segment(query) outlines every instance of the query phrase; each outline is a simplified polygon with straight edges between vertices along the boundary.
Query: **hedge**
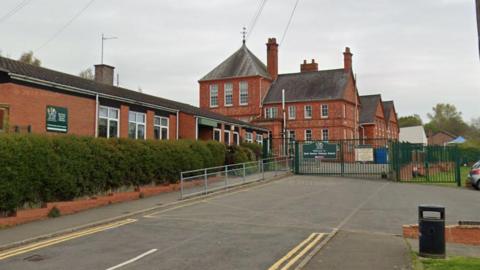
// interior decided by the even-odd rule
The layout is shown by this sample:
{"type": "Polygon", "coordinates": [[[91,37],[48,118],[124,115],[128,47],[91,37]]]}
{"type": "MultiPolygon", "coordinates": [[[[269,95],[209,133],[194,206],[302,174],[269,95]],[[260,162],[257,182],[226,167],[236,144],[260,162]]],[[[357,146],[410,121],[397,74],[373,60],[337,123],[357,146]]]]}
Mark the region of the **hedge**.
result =
{"type": "Polygon", "coordinates": [[[240,145],[243,147],[245,147],[251,150],[255,155],[257,160],[262,158],[263,147],[261,144],[255,143],[249,143],[245,142],[240,145]]]}
{"type": "Polygon", "coordinates": [[[126,139],[110,139],[70,136],[10,135],[1,135],[0,143],[0,213],[9,213],[22,206],[41,204],[54,201],[62,201],[114,191],[123,187],[137,187],[141,185],[172,183],[177,182],[181,171],[224,165],[226,158],[226,150],[224,145],[213,141],[206,142],[185,140],[173,141],[141,141],[126,139]]]}

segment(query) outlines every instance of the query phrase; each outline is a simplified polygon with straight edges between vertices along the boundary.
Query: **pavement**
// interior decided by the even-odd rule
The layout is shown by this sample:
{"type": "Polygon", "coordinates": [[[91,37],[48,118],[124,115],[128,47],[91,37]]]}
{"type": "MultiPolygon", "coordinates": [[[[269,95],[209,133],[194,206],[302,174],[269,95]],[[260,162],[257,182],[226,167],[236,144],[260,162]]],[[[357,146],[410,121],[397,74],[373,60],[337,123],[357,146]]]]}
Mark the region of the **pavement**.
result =
{"type": "MultiPolygon", "coordinates": [[[[427,203],[446,205],[447,223],[455,223],[459,220],[480,220],[480,213],[472,205],[480,204],[480,197],[476,191],[444,187],[397,183],[380,180],[367,180],[343,178],[308,176],[293,176],[283,179],[181,204],[154,210],[133,216],[126,220],[24,247],[0,253],[0,269],[110,269],[252,269],[287,270],[302,266],[306,269],[409,269],[411,264],[406,243],[401,237],[402,225],[417,222],[417,205],[427,203]]],[[[42,221],[0,231],[0,241],[7,242],[4,238],[19,239],[8,234],[27,233],[22,227],[29,228],[29,236],[54,230],[42,226],[68,227],[63,218],[42,221]]],[[[145,207],[176,200],[175,194],[167,194],[125,204],[145,203],[145,207]]],[[[115,208],[116,214],[130,210],[115,208]]],[[[88,216],[88,212],[78,214],[88,216]]],[[[91,211],[104,211],[105,208],[91,211]]],[[[123,204],[108,206],[119,207],[123,204]]]]}

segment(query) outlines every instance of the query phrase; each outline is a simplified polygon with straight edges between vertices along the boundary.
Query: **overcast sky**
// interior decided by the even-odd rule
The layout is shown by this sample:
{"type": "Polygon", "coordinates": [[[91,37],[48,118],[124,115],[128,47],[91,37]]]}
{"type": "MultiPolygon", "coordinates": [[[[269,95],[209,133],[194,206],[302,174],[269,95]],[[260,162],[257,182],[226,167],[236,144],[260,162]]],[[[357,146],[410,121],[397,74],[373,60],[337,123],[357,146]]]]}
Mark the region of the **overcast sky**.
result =
{"type": "MultiPolygon", "coordinates": [[[[119,37],[105,42],[105,63],[115,66],[120,76],[120,85],[135,90],[140,87],[147,93],[198,105],[198,80],[241,46],[241,27],[249,24],[261,0],[175,0],[96,0],[76,19],[50,42],[45,43],[92,0],[1,0],[0,18],[22,2],[29,3],[12,16],[0,21],[0,49],[4,55],[17,59],[23,51],[33,50],[45,67],[73,74],[100,62],[101,33],[119,37]]],[[[289,31],[279,49],[279,73],[297,72],[303,59],[317,59],[320,70],[343,67],[342,52],[344,47],[349,46],[354,54],[353,63],[361,95],[380,93],[384,100],[394,100],[400,116],[418,113],[426,120],[426,115],[436,103],[447,102],[457,106],[467,121],[480,115],[480,68],[474,0],[300,0],[289,31]]],[[[281,38],[296,0],[268,0],[246,44],[265,63],[267,37],[281,38]]]]}

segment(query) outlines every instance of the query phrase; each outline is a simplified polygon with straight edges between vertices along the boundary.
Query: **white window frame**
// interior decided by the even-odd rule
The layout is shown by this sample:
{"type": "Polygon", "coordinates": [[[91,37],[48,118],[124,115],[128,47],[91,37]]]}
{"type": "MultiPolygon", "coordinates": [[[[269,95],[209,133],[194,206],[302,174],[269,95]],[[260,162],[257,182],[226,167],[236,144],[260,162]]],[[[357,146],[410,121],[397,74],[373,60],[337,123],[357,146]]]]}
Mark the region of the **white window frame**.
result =
{"type": "Polygon", "coordinates": [[[328,104],[322,104],[320,110],[321,108],[321,118],[328,118],[329,116],[329,108],[328,104]],[[326,115],[324,112],[324,108],[326,108],[326,115]]]}
{"type": "Polygon", "coordinates": [[[307,141],[312,141],[313,139],[313,131],[310,129],[306,129],[304,132],[304,140],[307,141]],[[310,139],[307,138],[307,131],[310,131],[310,139]]]}
{"type": "Polygon", "coordinates": [[[232,135],[234,142],[235,145],[240,145],[240,136],[239,132],[233,131],[233,137],[232,135]],[[236,140],[235,138],[236,135],[236,140]]]}
{"type": "Polygon", "coordinates": [[[210,107],[213,108],[218,107],[219,102],[218,101],[218,85],[216,84],[211,84],[209,87],[209,99],[210,107]],[[216,104],[213,104],[214,99],[215,97],[216,104]],[[213,95],[213,91],[216,91],[215,95],[213,95]]]}
{"type": "Polygon", "coordinates": [[[288,106],[288,118],[289,120],[293,120],[296,119],[296,106],[288,106]]]}
{"type": "MultiPolygon", "coordinates": [[[[146,139],[147,129],[147,124],[146,126],[147,120],[147,114],[145,113],[133,111],[129,111],[128,128],[129,131],[130,127],[130,123],[136,124],[135,125],[135,138],[133,139],[139,139],[138,136],[138,127],[142,125],[144,126],[144,134],[143,138],[139,138],[144,140],[146,139]],[[137,114],[140,114],[144,116],[144,122],[137,122],[137,114]],[[134,113],[135,115],[135,120],[133,121],[130,120],[130,113],[134,113]]],[[[129,139],[130,138],[130,134],[128,134],[129,139]]]]}
{"type": "Polygon", "coordinates": [[[261,134],[256,134],[256,142],[260,144],[263,144],[263,135],[261,134]]]}
{"type": "Polygon", "coordinates": [[[217,128],[215,128],[213,129],[212,140],[220,142],[222,142],[222,134],[221,129],[217,128]],[[216,140],[215,137],[215,133],[218,132],[219,136],[219,140],[216,140]]]}
{"type": "Polygon", "coordinates": [[[233,106],[233,100],[234,102],[233,95],[233,83],[225,83],[224,86],[224,106],[228,107],[233,106]],[[227,103],[227,96],[231,96],[230,97],[231,103],[227,103]],[[227,90],[229,94],[230,95],[227,95],[227,90]],[[227,88],[227,85],[231,87],[227,88]]]}
{"type": "Polygon", "coordinates": [[[230,135],[230,131],[228,130],[224,130],[223,139],[224,137],[224,143],[228,145],[231,145],[230,135]],[[225,137],[227,133],[228,135],[228,141],[229,142],[225,141],[225,137]]]}
{"type": "MultiPolygon", "coordinates": [[[[107,137],[105,138],[113,138],[110,134],[110,121],[116,121],[117,123],[117,132],[116,137],[117,139],[120,135],[120,109],[112,107],[100,105],[98,111],[98,119],[106,119],[107,121],[107,137]],[[100,116],[100,110],[102,109],[106,109],[107,111],[107,117],[104,117],[100,116]],[[110,115],[110,110],[116,111],[117,113],[118,118],[111,118],[110,115]]],[[[98,126],[100,123],[100,121],[98,121],[98,126]]]]}
{"type": "Polygon", "coordinates": [[[158,116],[154,116],[154,129],[156,128],[160,128],[160,134],[159,132],[160,138],[156,138],[154,139],[163,140],[168,140],[169,138],[169,119],[168,117],[158,116]],[[166,129],[167,131],[167,138],[162,138],[162,129],[166,129]],[[165,126],[164,127],[161,123],[163,118],[165,120],[167,121],[167,125],[165,126]],[[159,123],[161,124],[156,124],[156,119],[159,119],[159,123]]]}
{"type": "Polygon", "coordinates": [[[307,119],[311,119],[313,114],[313,107],[310,105],[305,105],[304,108],[304,118],[307,119]],[[310,112],[309,116],[307,116],[307,108],[310,108],[310,112]]]}
{"type": "Polygon", "coordinates": [[[296,141],[296,131],[294,130],[288,130],[287,136],[290,141],[292,140],[292,137],[294,141],[295,139],[296,141]],[[293,136],[292,135],[293,133],[293,136]]]}
{"type": "Polygon", "coordinates": [[[246,81],[242,81],[240,82],[239,83],[239,104],[242,105],[248,105],[249,94],[248,91],[248,82],[246,81]],[[246,97],[246,102],[242,102],[242,96],[246,97]],[[243,86],[246,86],[246,88],[241,87],[243,86]]]}
{"type": "Polygon", "coordinates": [[[265,118],[268,119],[273,119],[277,118],[278,110],[278,108],[276,107],[268,107],[266,108],[265,109],[265,118]],[[272,113],[275,111],[275,114],[272,113]]]}
{"type": "Polygon", "coordinates": [[[253,133],[251,132],[246,132],[245,135],[245,141],[249,143],[253,143],[253,133]]]}
{"type": "Polygon", "coordinates": [[[322,141],[329,141],[330,137],[329,139],[329,129],[322,129],[321,133],[322,132],[321,136],[322,134],[322,141]],[[325,137],[325,133],[326,131],[326,135],[325,137]]]}

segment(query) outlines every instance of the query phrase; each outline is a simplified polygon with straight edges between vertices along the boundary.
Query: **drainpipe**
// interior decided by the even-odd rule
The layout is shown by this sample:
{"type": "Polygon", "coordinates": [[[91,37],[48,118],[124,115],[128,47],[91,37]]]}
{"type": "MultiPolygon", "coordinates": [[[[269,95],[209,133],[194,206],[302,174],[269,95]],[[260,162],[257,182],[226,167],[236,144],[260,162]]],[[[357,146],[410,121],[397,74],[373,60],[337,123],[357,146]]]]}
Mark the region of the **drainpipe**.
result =
{"type": "Polygon", "coordinates": [[[179,111],[177,111],[176,114],[176,140],[180,139],[179,138],[179,111]]]}
{"type": "Polygon", "coordinates": [[[99,105],[99,96],[97,92],[96,96],[96,100],[95,115],[95,137],[98,137],[98,121],[99,105]]]}
{"type": "Polygon", "coordinates": [[[198,117],[195,117],[195,140],[198,140],[198,117]]]}

